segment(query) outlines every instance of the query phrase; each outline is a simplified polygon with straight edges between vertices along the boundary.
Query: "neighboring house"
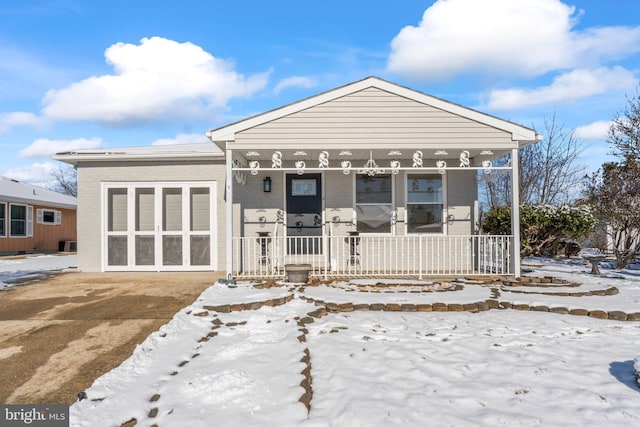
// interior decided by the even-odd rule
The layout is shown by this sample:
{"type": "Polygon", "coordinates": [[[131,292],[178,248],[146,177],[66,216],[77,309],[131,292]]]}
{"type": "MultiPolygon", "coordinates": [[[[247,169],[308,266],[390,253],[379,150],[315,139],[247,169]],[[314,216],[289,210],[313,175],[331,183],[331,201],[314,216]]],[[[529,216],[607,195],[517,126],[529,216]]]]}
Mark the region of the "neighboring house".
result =
{"type": "MultiPolygon", "coordinates": [[[[519,236],[482,236],[477,233],[478,210],[477,177],[480,173],[510,172],[513,188],[517,189],[517,150],[540,139],[534,130],[376,78],[371,77],[208,132],[212,144],[164,146],[59,153],[54,158],[77,166],[79,187],[79,267],[86,271],[137,270],[222,270],[235,277],[283,276],[286,264],[309,263],[315,276],[371,275],[484,274],[492,273],[519,275],[519,236]],[[491,160],[509,153],[512,161],[509,166],[493,168],[491,160]]],[[[518,229],[518,210],[516,205],[513,224],[518,229]]]]}
{"type": "Polygon", "coordinates": [[[76,242],[76,198],[0,176],[0,254],[15,254],[35,252],[49,252],[72,249],[70,245],[64,242],[76,242]]]}

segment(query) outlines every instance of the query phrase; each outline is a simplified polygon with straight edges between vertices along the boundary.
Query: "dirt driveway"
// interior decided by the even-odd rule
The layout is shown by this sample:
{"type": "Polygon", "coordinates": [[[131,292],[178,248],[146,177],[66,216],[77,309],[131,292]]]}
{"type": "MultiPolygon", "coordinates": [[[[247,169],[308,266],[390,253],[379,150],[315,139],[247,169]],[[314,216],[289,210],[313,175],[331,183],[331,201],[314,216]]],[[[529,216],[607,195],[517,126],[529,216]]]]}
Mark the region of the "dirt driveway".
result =
{"type": "Polygon", "coordinates": [[[192,303],[201,292],[223,275],[209,272],[195,273],[62,273],[32,284],[12,288],[0,292],[0,403],[73,403],[77,398],[77,393],[90,386],[96,378],[117,366],[130,356],[136,345],[140,343],[151,333],[170,320],[178,310],[192,303]]]}

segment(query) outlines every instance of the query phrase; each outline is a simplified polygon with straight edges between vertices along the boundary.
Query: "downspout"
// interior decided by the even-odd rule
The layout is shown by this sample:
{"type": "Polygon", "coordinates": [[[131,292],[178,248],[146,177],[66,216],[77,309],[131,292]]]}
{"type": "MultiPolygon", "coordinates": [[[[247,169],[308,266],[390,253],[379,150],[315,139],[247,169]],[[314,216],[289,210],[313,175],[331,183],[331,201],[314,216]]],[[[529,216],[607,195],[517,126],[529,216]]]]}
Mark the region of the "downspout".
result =
{"type": "Polygon", "coordinates": [[[233,163],[232,150],[227,148],[226,152],[226,227],[226,273],[228,278],[233,278],[233,173],[232,169],[233,163]]]}
{"type": "Polygon", "coordinates": [[[520,247],[520,228],[519,205],[519,201],[520,197],[519,192],[519,162],[518,149],[514,148],[511,152],[511,190],[512,195],[511,202],[511,221],[512,227],[511,232],[513,237],[512,248],[512,271],[515,277],[519,278],[521,274],[520,247]]]}

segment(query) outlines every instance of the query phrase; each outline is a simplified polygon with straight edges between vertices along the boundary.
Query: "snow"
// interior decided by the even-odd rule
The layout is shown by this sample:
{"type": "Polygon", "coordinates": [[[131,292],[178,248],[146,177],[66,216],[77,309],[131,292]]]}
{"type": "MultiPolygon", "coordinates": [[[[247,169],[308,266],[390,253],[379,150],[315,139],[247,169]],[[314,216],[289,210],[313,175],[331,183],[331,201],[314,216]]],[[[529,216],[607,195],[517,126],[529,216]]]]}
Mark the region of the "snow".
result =
{"type": "Polygon", "coordinates": [[[382,426],[394,425],[517,426],[547,425],[562,426],[640,425],[640,388],[634,372],[640,371],[640,321],[618,321],[546,312],[493,309],[479,312],[408,312],[362,311],[340,312],[313,319],[305,316],[319,308],[308,299],[355,304],[392,303],[402,304],[469,303],[491,299],[492,290],[500,291],[500,301],[640,313],[640,272],[633,268],[617,272],[604,265],[601,276],[588,275],[591,266],[577,257],[569,260],[526,259],[527,276],[563,278],[571,283],[516,287],[463,283],[454,290],[436,288],[432,282],[374,280],[301,287],[287,284],[269,288],[257,288],[251,283],[239,283],[234,287],[219,283],[213,284],[191,305],[179,311],[171,321],[149,336],[123,364],[98,378],[86,392],[87,398],[70,406],[71,426],[118,426],[134,417],[140,426],[382,426]],[[313,393],[310,412],[299,400],[304,392],[304,349],[309,350],[313,393]],[[214,311],[225,305],[271,301],[291,295],[295,298],[284,304],[230,312],[214,311]],[[576,295],[613,286],[620,291],[613,296],[576,295]],[[389,283],[387,292],[374,288],[377,282],[389,283]],[[526,287],[526,293],[513,293],[526,287]]]}
{"type": "Polygon", "coordinates": [[[0,290],[15,286],[30,280],[41,278],[53,271],[61,271],[76,265],[76,255],[32,255],[34,256],[0,258],[0,290]]]}

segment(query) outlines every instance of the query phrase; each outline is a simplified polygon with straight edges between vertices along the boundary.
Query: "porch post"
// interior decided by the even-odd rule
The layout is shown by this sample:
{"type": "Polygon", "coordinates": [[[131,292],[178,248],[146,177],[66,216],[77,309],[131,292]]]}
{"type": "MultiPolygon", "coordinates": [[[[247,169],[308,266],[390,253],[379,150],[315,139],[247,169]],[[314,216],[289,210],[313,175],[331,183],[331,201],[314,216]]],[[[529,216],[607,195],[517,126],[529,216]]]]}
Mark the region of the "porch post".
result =
{"type": "Polygon", "coordinates": [[[233,173],[232,169],[233,163],[232,150],[227,148],[226,151],[226,224],[226,269],[227,277],[233,277],[233,173]]]}
{"type": "Polygon", "coordinates": [[[511,200],[511,206],[512,242],[512,270],[515,277],[520,277],[521,273],[520,250],[520,231],[519,208],[519,201],[520,197],[519,192],[519,165],[518,148],[511,149],[511,190],[512,195],[511,200]]]}

